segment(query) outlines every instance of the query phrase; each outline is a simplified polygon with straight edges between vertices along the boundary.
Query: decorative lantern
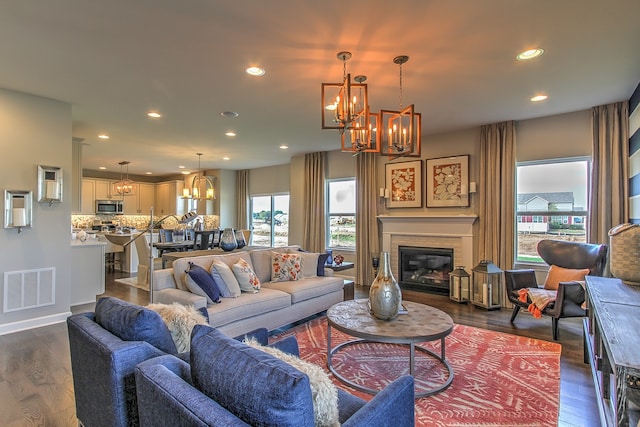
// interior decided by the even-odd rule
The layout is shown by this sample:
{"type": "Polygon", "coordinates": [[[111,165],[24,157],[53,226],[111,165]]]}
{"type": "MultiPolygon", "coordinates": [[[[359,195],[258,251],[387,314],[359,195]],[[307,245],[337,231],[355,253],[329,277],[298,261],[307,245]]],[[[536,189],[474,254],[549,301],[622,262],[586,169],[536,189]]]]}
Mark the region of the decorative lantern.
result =
{"type": "Polygon", "coordinates": [[[449,277],[450,299],[459,302],[468,302],[470,299],[470,275],[466,271],[463,266],[459,266],[449,273],[449,277]]]}
{"type": "Polygon", "coordinates": [[[474,305],[488,309],[500,309],[501,307],[503,285],[502,284],[502,275],[503,271],[489,260],[482,260],[477,266],[472,269],[472,302],[474,305]]]}

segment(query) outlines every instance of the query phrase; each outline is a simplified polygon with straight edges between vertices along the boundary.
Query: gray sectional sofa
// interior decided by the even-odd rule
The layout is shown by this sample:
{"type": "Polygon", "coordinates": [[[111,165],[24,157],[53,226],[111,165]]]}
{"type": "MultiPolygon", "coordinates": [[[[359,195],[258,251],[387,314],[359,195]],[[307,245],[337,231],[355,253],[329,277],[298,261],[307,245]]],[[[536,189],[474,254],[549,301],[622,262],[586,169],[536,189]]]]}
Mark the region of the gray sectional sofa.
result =
{"type": "Polygon", "coordinates": [[[260,327],[272,330],[321,312],[344,299],[343,289],[344,283],[342,278],[333,276],[332,270],[323,268],[324,261],[319,254],[302,252],[296,247],[264,248],[179,259],[175,261],[172,268],[154,271],[153,288],[153,302],[168,304],[175,302],[192,305],[196,308],[207,307],[210,325],[230,336],[240,335],[260,327]],[[222,261],[230,267],[243,258],[251,267],[261,282],[261,290],[256,293],[242,292],[237,298],[221,298],[221,303],[207,303],[207,297],[191,292],[187,286],[187,272],[190,262],[210,271],[214,261],[222,261]],[[273,252],[300,253],[302,260],[302,275],[300,280],[271,282],[273,252]]]}

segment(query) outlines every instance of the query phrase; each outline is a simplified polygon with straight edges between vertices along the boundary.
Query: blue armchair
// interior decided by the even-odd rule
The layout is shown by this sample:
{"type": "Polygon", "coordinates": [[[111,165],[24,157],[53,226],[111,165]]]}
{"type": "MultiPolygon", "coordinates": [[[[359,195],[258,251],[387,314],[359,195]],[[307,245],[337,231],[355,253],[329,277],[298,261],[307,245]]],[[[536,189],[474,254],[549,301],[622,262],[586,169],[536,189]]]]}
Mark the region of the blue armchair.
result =
{"type": "MultiPolygon", "coordinates": [[[[86,427],[101,426],[139,426],[134,367],[141,362],[159,356],[170,354],[185,360],[189,360],[189,353],[178,354],[168,329],[158,314],[148,309],[111,297],[98,299],[94,313],[83,313],[70,316],[67,320],[75,396],[77,419],[86,427]]],[[[267,344],[268,332],[265,328],[251,333],[258,341],[267,344]]]]}
{"type": "MultiPolygon", "coordinates": [[[[314,419],[311,389],[307,375],[277,358],[259,350],[228,338],[215,329],[197,325],[192,334],[190,365],[176,357],[167,355],[140,363],[135,370],[140,422],[141,426],[173,425],[178,426],[244,426],[258,424],[265,426],[314,426],[314,419]]],[[[339,423],[344,427],[355,426],[409,427],[414,425],[414,381],[412,376],[404,376],[395,380],[368,402],[339,389],[338,394],[339,423]]],[[[276,344],[280,349],[297,355],[297,343],[292,336],[284,342],[276,344]]]]}

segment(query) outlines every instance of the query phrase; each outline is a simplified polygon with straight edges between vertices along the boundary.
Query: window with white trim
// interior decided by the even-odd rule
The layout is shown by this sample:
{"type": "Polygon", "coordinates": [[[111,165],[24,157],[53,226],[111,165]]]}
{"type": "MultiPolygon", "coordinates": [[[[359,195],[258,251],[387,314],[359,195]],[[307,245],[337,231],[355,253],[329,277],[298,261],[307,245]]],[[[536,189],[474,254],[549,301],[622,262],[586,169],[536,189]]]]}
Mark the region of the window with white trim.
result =
{"type": "Polygon", "coordinates": [[[326,227],[327,233],[326,240],[328,248],[355,250],[356,238],[356,233],[355,229],[356,223],[356,187],[354,178],[342,179],[327,180],[327,223],[326,227]]]}
{"type": "Polygon", "coordinates": [[[516,220],[517,233],[516,262],[535,263],[543,262],[536,252],[536,244],[543,239],[550,239],[585,242],[588,220],[588,203],[590,158],[557,159],[531,162],[521,162],[517,164],[517,197],[516,220]]]}
{"type": "Polygon", "coordinates": [[[264,246],[269,247],[284,246],[288,246],[288,224],[289,202],[289,194],[275,194],[271,195],[251,196],[251,225],[252,235],[250,244],[254,246],[264,246]]]}

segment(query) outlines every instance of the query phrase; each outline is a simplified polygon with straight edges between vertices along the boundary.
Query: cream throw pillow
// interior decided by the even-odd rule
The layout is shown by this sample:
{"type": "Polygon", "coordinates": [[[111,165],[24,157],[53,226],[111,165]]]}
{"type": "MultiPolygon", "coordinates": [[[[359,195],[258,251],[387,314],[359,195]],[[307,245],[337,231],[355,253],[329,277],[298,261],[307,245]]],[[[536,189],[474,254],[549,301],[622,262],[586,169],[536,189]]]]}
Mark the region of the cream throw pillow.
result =
{"type": "Polygon", "coordinates": [[[254,337],[243,341],[248,345],[265,352],[275,357],[292,366],[305,374],[309,377],[312,394],[314,411],[315,425],[328,427],[339,426],[338,399],[337,389],[325,371],[319,366],[282,351],[276,348],[260,345],[254,337]]]}
{"type": "Polygon", "coordinates": [[[238,262],[232,265],[232,270],[239,284],[241,291],[245,292],[254,293],[259,292],[261,285],[260,281],[251,267],[244,259],[240,259],[238,262]]]}
{"type": "Polygon", "coordinates": [[[301,256],[297,253],[296,254],[290,253],[280,253],[272,252],[272,263],[271,282],[296,281],[302,278],[301,256]]]}
{"type": "Polygon", "coordinates": [[[557,290],[560,282],[580,281],[584,281],[586,276],[591,271],[588,269],[569,269],[561,267],[555,265],[551,265],[544,284],[544,289],[551,290],[557,290]]]}

